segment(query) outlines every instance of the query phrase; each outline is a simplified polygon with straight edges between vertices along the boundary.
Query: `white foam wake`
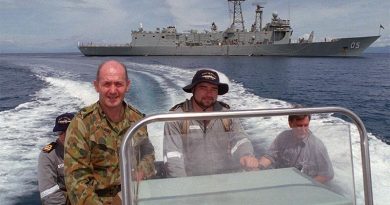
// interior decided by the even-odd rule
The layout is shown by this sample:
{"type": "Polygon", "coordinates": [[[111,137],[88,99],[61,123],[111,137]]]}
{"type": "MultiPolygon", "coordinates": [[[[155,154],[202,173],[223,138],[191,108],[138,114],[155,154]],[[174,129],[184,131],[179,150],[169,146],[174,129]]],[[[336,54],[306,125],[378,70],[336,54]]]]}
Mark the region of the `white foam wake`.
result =
{"type": "Polygon", "coordinates": [[[0,162],[0,201],[4,204],[10,204],[19,197],[29,195],[38,189],[36,184],[32,182],[36,180],[36,176],[37,161],[40,150],[47,142],[55,141],[56,137],[52,131],[55,117],[64,112],[74,112],[83,106],[97,100],[97,96],[90,83],[80,82],[69,80],[63,78],[46,77],[36,74],[49,85],[35,93],[32,101],[24,103],[11,110],[0,112],[0,131],[1,141],[0,152],[2,156],[0,162]]]}

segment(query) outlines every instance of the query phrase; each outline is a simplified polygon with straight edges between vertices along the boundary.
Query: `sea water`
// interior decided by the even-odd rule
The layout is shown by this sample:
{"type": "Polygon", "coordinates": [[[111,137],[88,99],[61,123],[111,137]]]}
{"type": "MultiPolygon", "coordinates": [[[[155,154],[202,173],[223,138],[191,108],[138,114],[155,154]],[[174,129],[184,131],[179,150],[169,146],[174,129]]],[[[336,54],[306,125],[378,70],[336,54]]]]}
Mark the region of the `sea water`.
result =
{"type": "MultiPolygon", "coordinates": [[[[290,107],[294,104],[301,104],[308,107],[317,106],[340,106],[350,109],[360,116],[369,133],[369,140],[374,199],[374,204],[387,204],[386,197],[390,190],[389,158],[390,154],[389,144],[390,133],[390,54],[365,54],[361,57],[351,58],[230,57],[113,57],[127,66],[132,85],[126,99],[146,114],[165,113],[171,107],[189,97],[181,88],[191,82],[192,77],[198,68],[207,67],[218,71],[223,81],[229,83],[230,92],[219,99],[231,105],[233,109],[278,108],[290,107]]],[[[0,199],[3,204],[40,204],[36,178],[37,159],[41,148],[46,144],[55,140],[56,136],[52,132],[55,116],[65,112],[75,112],[81,108],[96,101],[98,97],[92,86],[92,82],[96,75],[96,69],[99,64],[111,57],[84,57],[78,53],[74,54],[0,54],[0,145],[0,199]]],[[[335,123],[348,123],[346,119],[328,115],[325,119],[315,119],[311,124],[335,123]]],[[[266,124],[246,119],[244,125],[249,134],[255,133],[266,124]]],[[[329,141],[325,142],[332,157],[336,158],[342,154],[337,152],[341,147],[338,141],[329,141]]],[[[285,118],[276,118],[266,122],[275,127],[287,127],[285,118]]],[[[362,195],[361,184],[357,183],[357,197],[361,199],[362,195]]],[[[353,149],[359,149],[358,139],[353,141],[353,149]]],[[[156,153],[161,153],[161,146],[156,146],[156,153]]],[[[335,164],[335,171],[339,170],[341,165],[335,164]]],[[[356,160],[360,158],[359,153],[354,153],[356,160]]],[[[352,135],[357,135],[356,130],[352,129],[352,135]]],[[[156,159],[162,160],[159,154],[156,159]]],[[[151,130],[151,134],[159,131],[151,130]]],[[[335,129],[332,134],[338,134],[335,129]]],[[[155,144],[162,144],[159,140],[155,144]]]]}

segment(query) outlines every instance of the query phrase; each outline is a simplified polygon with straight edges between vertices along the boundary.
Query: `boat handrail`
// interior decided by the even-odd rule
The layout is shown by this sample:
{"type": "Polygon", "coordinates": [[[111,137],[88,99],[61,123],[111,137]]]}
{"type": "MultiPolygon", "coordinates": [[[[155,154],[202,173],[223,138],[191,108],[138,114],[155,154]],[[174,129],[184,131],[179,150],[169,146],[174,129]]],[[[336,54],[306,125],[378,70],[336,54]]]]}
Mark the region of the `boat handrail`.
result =
{"type": "Polygon", "coordinates": [[[288,108],[266,109],[237,110],[217,112],[188,113],[175,113],[157,114],[148,116],[139,121],[130,128],[124,135],[120,149],[121,186],[122,204],[131,205],[134,198],[130,183],[132,166],[131,163],[131,138],[140,128],[154,122],[160,122],[182,120],[195,120],[204,119],[227,118],[256,117],[266,117],[287,115],[296,114],[308,114],[331,113],[339,113],[349,117],[356,126],[359,132],[360,138],[362,165],[365,205],[373,205],[373,199],[370,163],[368,140],[367,132],[363,123],[359,116],[350,110],[342,107],[312,107],[310,108],[288,108]]]}

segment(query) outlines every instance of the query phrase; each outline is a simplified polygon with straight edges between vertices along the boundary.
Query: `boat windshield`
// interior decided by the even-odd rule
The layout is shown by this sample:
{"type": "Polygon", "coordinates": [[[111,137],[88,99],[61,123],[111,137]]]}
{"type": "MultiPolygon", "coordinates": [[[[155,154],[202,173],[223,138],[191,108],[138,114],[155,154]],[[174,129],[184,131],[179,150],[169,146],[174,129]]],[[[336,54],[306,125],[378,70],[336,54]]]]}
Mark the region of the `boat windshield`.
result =
{"type": "MultiPolygon", "coordinates": [[[[238,204],[364,204],[365,198],[363,191],[362,163],[360,157],[359,137],[359,129],[355,124],[334,116],[332,113],[313,113],[306,123],[292,123],[288,119],[288,115],[231,117],[209,117],[193,119],[166,120],[165,115],[162,120],[147,124],[149,138],[155,149],[157,174],[150,179],[136,180],[134,172],[122,178],[122,195],[125,204],[153,205],[158,204],[219,204],[223,205],[238,204]],[[130,186],[125,188],[127,181],[130,186]]],[[[130,166],[132,170],[136,170],[138,160],[143,156],[133,149],[135,140],[131,140],[128,151],[123,144],[122,149],[126,155],[131,155],[130,166]]],[[[121,156],[122,163],[128,159],[121,156]]],[[[129,171],[128,167],[121,171],[129,171]]]]}

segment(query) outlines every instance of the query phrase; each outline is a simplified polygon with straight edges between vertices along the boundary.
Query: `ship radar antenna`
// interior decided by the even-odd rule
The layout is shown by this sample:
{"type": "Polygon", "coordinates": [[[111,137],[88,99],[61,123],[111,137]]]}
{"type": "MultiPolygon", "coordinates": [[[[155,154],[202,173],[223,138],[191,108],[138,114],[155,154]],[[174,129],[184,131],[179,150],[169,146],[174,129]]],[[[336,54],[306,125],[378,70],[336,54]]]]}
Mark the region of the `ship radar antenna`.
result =
{"type": "Polygon", "coordinates": [[[264,5],[267,3],[264,1],[261,2],[253,2],[252,5],[255,6],[256,6],[255,17],[255,21],[253,25],[252,26],[252,31],[261,31],[262,27],[262,18],[264,5]]]}
{"type": "Polygon", "coordinates": [[[233,4],[233,12],[230,10],[233,14],[232,25],[231,23],[231,28],[235,30],[237,28],[238,28],[240,25],[243,32],[245,29],[243,16],[242,11],[241,2],[246,0],[227,0],[229,4],[230,3],[233,4]]]}

